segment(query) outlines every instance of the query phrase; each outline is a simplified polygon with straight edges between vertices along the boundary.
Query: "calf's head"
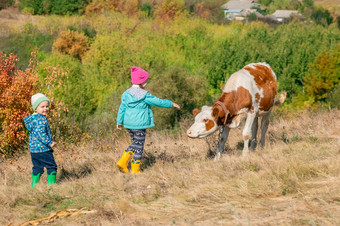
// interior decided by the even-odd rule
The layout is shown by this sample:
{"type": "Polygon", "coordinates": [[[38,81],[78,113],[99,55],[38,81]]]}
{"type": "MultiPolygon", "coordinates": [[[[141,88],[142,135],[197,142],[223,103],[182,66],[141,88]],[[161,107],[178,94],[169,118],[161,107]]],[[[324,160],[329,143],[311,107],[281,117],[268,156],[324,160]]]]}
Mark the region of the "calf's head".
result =
{"type": "Polygon", "coordinates": [[[201,110],[197,109],[192,110],[195,117],[195,121],[193,125],[187,130],[187,136],[191,138],[201,138],[206,137],[212,134],[218,130],[219,126],[223,125],[227,115],[220,106],[213,105],[212,107],[208,106],[203,106],[201,110]]]}

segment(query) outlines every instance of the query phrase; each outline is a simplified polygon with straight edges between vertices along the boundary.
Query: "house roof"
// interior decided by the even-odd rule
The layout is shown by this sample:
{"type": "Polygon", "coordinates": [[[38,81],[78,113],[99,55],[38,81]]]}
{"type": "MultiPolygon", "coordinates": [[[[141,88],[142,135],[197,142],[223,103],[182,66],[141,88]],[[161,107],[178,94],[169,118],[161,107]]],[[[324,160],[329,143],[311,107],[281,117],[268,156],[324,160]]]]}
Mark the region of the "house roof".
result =
{"type": "Polygon", "coordinates": [[[242,9],[230,9],[226,11],[229,13],[239,13],[243,11],[242,9]]]}
{"type": "Polygon", "coordinates": [[[236,9],[240,9],[244,10],[249,9],[253,6],[253,0],[231,0],[225,4],[221,6],[221,8],[227,10],[236,9]]]}
{"type": "Polygon", "coordinates": [[[277,18],[288,18],[293,14],[299,15],[298,11],[296,10],[277,10],[272,14],[271,15],[276,17],[277,18]]]}

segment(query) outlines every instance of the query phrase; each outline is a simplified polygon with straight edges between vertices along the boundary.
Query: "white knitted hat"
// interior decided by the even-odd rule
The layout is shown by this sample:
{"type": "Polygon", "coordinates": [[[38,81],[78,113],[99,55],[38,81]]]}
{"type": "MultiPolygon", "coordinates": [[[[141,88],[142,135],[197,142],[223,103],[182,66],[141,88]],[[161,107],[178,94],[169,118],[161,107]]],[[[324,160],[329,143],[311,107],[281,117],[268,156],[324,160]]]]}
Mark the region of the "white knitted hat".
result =
{"type": "Polygon", "coordinates": [[[50,100],[43,94],[39,93],[36,94],[31,97],[31,102],[34,112],[35,110],[41,102],[46,101],[48,101],[50,104],[50,100]]]}

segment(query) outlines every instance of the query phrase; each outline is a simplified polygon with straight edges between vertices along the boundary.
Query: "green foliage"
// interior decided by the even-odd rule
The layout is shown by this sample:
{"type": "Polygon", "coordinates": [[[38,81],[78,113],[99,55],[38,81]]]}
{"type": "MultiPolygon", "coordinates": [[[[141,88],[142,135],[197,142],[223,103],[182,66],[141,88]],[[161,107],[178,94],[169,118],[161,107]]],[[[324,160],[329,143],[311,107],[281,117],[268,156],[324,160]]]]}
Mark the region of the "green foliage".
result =
{"type": "Polygon", "coordinates": [[[70,26],[67,26],[67,30],[70,30],[75,32],[82,33],[90,39],[94,39],[96,35],[96,32],[94,28],[88,25],[86,25],[80,28],[76,27],[72,25],[68,25],[70,26]]]}
{"type": "Polygon", "coordinates": [[[326,101],[328,102],[330,107],[332,108],[336,108],[340,109],[340,84],[337,84],[339,85],[335,88],[333,92],[329,93],[326,101]]]}
{"type": "MultiPolygon", "coordinates": [[[[181,110],[180,111],[173,109],[172,110],[161,108],[154,109],[154,113],[155,123],[160,128],[171,128],[175,126],[182,118],[186,117],[191,116],[192,110],[198,106],[202,105],[206,102],[208,98],[205,79],[199,75],[194,75],[188,71],[178,66],[172,66],[162,73],[153,79],[151,81],[147,88],[152,94],[157,96],[157,97],[169,99],[175,102],[181,106],[181,110]]],[[[156,68],[155,73],[158,68],[156,68]]]]}
{"type": "Polygon", "coordinates": [[[85,8],[89,1],[87,0],[20,0],[19,9],[33,14],[36,15],[48,14],[67,15],[78,14],[76,15],[82,14],[85,8]]]}
{"type": "Polygon", "coordinates": [[[262,5],[268,6],[274,1],[272,0],[259,0],[258,3],[262,5]]]}
{"type": "Polygon", "coordinates": [[[85,8],[89,1],[87,0],[53,0],[52,3],[52,8],[51,13],[53,14],[62,15],[81,14],[82,14],[85,8]]]}
{"type": "Polygon", "coordinates": [[[20,69],[24,69],[28,66],[30,57],[33,50],[38,49],[39,53],[38,59],[41,60],[43,59],[45,54],[51,52],[51,50],[53,39],[51,35],[39,32],[37,27],[31,23],[27,23],[24,28],[24,32],[18,33],[12,33],[7,37],[2,37],[0,44],[0,50],[6,54],[13,53],[18,56],[20,60],[17,65],[20,69]]]}
{"type": "Polygon", "coordinates": [[[38,65],[37,70],[41,81],[44,81],[48,76],[50,72],[49,69],[51,67],[55,67],[59,69],[65,75],[60,78],[62,82],[62,86],[56,86],[54,93],[54,97],[63,102],[68,108],[70,113],[69,117],[74,121],[80,121],[89,110],[90,106],[88,107],[89,101],[86,95],[85,88],[86,90],[85,84],[82,82],[84,78],[82,70],[82,66],[80,62],[76,59],[70,56],[57,54],[53,54],[48,56],[38,65]]]}
{"type": "MultiPolygon", "coordinates": [[[[39,75],[42,80],[50,77],[52,67],[56,67],[61,74],[66,74],[61,79],[63,84],[54,87],[54,97],[65,104],[69,111],[63,115],[74,122],[80,123],[83,129],[104,133],[112,132],[121,95],[130,85],[130,66],[138,66],[149,72],[152,79],[147,88],[154,95],[178,102],[182,107],[181,111],[158,108],[154,110],[157,129],[176,127],[176,122],[190,115],[192,109],[209,103],[210,98],[220,95],[223,86],[230,75],[250,63],[259,62],[266,62],[271,65],[277,76],[280,90],[288,91],[287,109],[312,107],[320,100],[330,102],[337,99],[336,82],[329,91],[332,95],[319,99],[315,96],[307,94],[307,84],[305,77],[315,65],[321,64],[315,61],[317,56],[334,48],[340,41],[340,33],[336,26],[326,27],[295,22],[273,28],[261,23],[233,23],[229,25],[212,24],[200,18],[190,18],[182,12],[165,22],[162,20],[142,17],[131,17],[124,13],[106,11],[98,16],[87,18],[85,23],[56,25],[56,31],[64,30],[68,26],[68,30],[86,37],[91,44],[86,47],[87,51],[78,59],[70,56],[54,53],[50,55],[52,39],[49,35],[49,49],[44,50],[47,40],[40,42],[41,63],[39,67],[39,75]]],[[[28,24],[20,38],[27,37],[31,38],[17,43],[19,35],[0,43],[0,47],[14,47],[19,51],[29,51],[25,48],[31,45],[33,37],[40,40],[43,36],[34,25],[28,24]]],[[[168,1],[161,1],[159,7],[164,6],[162,10],[173,4],[168,1]]],[[[324,70],[315,74],[321,74],[329,70],[329,64],[324,64],[324,70]]],[[[68,51],[79,44],[74,43],[64,49],[68,51]]],[[[117,5],[121,11],[127,10],[124,5],[117,5]]],[[[92,8],[104,1],[98,0],[92,8]]],[[[63,41],[72,42],[73,37],[63,41]]]]}
{"type": "Polygon", "coordinates": [[[5,9],[13,5],[15,2],[14,0],[0,0],[0,10],[3,9],[5,9]]]}
{"type": "Polygon", "coordinates": [[[152,7],[150,3],[148,2],[143,3],[140,7],[140,10],[146,14],[146,16],[150,17],[152,14],[152,7]]]}
{"type": "Polygon", "coordinates": [[[330,49],[336,43],[340,41],[339,31],[334,29],[325,29],[319,26],[311,27],[305,25],[292,23],[287,25],[283,25],[274,30],[259,23],[245,25],[237,37],[226,37],[224,42],[216,44],[209,63],[208,81],[213,93],[215,93],[221,90],[221,86],[230,75],[249,63],[258,62],[266,62],[270,64],[277,76],[280,85],[280,89],[288,91],[288,97],[292,97],[298,94],[302,89],[304,77],[308,70],[308,64],[313,62],[315,58],[321,51],[330,49]]]}
{"type": "Polygon", "coordinates": [[[314,10],[311,16],[312,19],[318,24],[326,26],[330,25],[333,21],[333,17],[331,16],[329,11],[327,10],[319,9],[315,9],[317,10],[314,10]]]}
{"type": "Polygon", "coordinates": [[[340,80],[340,44],[334,50],[320,53],[316,58],[314,62],[310,65],[308,73],[305,78],[305,88],[308,95],[314,97],[318,100],[323,100],[323,101],[327,98],[328,94],[332,92],[338,85],[340,80]]]}

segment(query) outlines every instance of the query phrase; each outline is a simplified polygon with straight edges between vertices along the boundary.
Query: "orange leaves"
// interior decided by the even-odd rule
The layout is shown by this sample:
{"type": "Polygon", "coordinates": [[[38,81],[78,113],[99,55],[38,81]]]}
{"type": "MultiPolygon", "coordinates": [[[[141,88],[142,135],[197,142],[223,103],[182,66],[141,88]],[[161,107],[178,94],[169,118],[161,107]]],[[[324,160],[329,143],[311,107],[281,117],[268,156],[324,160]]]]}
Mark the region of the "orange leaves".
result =
{"type": "Polygon", "coordinates": [[[37,77],[31,70],[21,71],[16,68],[16,64],[19,59],[13,54],[9,54],[8,58],[4,53],[0,52],[0,131],[2,132],[0,135],[0,152],[7,154],[11,154],[12,153],[11,149],[17,147],[27,137],[23,126],[22,119],[29,114],[29,101],[34,89],[34,85],[37,81],[37,77]]]}
{"type": "Polygon", "coordinates": [[[55,41],[53,44],[53,47],[52,47],[54,51],[57,51],[63,54],[70,55],[79,59],[83,56],[86,51],[87,51],[89,43],[88,37],[81,33],[76,32],[76,31],[67,30],[65,31],[60,32],[59,36],[55,41]]]}
{"type": "Polygon", "coordinates": [[[162,0],[160,4],[156,7],[155,14],[157,17],[162,19],[166,21],[174,18],[180,13],[184,10],[185,2],[182,0],[162,0]]]}

